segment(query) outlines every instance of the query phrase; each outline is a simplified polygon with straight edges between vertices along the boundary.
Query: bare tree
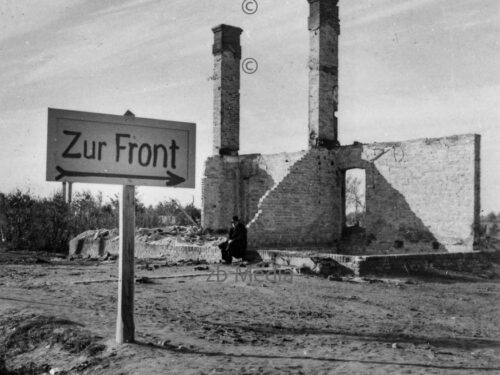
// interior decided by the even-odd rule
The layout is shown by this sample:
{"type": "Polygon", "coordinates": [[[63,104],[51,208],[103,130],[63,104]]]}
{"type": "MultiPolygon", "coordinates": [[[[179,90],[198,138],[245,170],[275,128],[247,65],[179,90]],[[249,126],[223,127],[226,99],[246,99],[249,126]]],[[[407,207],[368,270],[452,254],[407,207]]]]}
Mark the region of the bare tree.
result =
{"type": "Polygon", "coordinates": [[[364,184],[360,178],[351,174],[347,173],[346,176],[346,225],[351,226],[358,224],[362,224],[364,220],[365,210],[365,201],[364,184]]]}

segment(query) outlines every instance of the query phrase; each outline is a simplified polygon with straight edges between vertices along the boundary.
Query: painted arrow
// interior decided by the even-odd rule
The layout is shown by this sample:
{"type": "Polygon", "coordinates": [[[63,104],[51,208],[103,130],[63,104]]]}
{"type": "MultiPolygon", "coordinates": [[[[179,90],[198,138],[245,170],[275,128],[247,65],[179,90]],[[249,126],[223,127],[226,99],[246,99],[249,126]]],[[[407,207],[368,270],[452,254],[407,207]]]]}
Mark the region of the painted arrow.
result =
{"type": "Polygon", "coordinates": [[[87,172],[71,171],[65,170],[59,166],[57,166],[56,169],[60,174],[54,178],[57,181],[64,177],[97,177],[120,178],[136,179],[153,180],[166,180],[166,186],[174,186],[183,183],[185,180],[185,178],[179,176],[169,171],[166,172],[167,176],[154,176],[140,175],[118,174],[107,173],[87,172]]]}

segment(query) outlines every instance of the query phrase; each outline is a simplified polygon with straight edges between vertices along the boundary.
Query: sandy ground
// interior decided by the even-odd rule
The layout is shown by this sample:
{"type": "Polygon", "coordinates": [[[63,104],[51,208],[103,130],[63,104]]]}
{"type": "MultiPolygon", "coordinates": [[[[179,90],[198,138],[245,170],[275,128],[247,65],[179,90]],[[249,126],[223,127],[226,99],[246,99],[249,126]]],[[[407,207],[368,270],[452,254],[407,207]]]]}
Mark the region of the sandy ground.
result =
{"type": "Polygon", "coordinates": [[[197,273],[201,276],[155,279],[150,283],[136,283],[135,318],[137,343],[118,346],[114,343],[117,293],[117,282],[81,284],[75,282],[116,278],[117,262],[77,261],[55,260],[44,264],[26,255],[23,259],[0,252],[0,357],[0,374],[38,374],[58,369],[62,374],[362,374],[500,374],[500,284],[498,280],[461,281],[437,279],[373,280],[361,282],[333,281],[313,276],[297,275],[274,281],[262,276],[256,281],[236,279],[237,266],[220,266],[229,274],[225,282],[209,281],[206,270],[194,271],[195,266],[163,266],[150,271],[138,263],[136,275],[161,276],[197,273]]]}

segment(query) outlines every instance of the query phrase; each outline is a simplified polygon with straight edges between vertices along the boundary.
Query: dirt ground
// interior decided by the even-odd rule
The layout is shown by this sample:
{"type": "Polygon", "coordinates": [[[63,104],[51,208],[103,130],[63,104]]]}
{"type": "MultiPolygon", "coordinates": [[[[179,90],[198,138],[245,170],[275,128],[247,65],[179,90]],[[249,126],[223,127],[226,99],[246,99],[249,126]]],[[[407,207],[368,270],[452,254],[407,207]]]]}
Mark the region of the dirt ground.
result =
{"type": "Polygon", "coordinates": [[[118,346],[114,343],[117,295],[117,282],[79,283],[86,280],[105,280],[117,277],[117,261],[75,261],[41,258],[32,254],[16,255],[0,251],[0,374],[35,374],[48,373],[71,374],[477,374],[500,374],[500,281],[469,278],[465,281],[445,279],[402,279],[335,281],[308,275],[289,275],[276,280],[262,275],[255,281],[236,279],[235,272],[245,271],[244,266],[220,266],[228,275],[225,281],[218,283],[213,275],[209,281],[207,274],[217,268],[195,270],[195,265],[166,266],[158,261],[147,269],[144,263],[137,264],[136,276],[176,276],[197,273],[196,277],[155,278],[146,283],[136,283],[135,307],[136,343],[118,346]]]}

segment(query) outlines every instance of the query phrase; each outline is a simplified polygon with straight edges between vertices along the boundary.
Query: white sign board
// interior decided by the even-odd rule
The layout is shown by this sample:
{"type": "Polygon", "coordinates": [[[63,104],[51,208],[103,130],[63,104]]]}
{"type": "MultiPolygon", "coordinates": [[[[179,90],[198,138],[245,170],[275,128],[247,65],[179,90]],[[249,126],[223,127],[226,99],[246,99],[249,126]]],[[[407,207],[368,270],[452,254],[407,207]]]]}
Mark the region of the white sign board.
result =
{"type": "Polygon", "coordinates": [[[47,181],[62,181],[127,185],[168,186],[172,187],[195,188],[195,152],[196,124],[188,123],[140,118],[132,116],[123,116],[72,111],[48,108],[47,170],[46,177],[47,181]]]}

